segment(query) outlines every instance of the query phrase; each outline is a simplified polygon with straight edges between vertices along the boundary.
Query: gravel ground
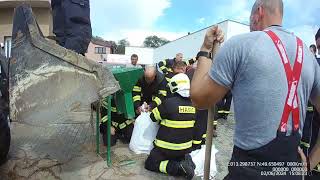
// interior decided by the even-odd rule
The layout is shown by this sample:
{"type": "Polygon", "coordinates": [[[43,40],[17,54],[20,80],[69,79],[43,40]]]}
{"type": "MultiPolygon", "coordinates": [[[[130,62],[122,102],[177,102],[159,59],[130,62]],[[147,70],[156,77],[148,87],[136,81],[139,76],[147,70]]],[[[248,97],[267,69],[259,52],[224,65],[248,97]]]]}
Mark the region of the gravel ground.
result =
{"type": "Polygon", "coordinates": [[[213,142],[218,150],[218,152],[216,155],[217,170],[218,172],[215,178],[217,180],[223,180],[223,178],[227,175],[228,171],[228,163],[231,158],[232,151],[233,145],[233,138],[234,122],[233,117],[229,116],[227,120],[221,119],[218,120],[218,128],[217,126],[218,137],[213,139],[213,142]]]}
{"type": "MultiPolygon", "coordinates": [[[[38,179],[69,180],[79,180],[96,179],[100,180],[115,179],[169,180],[178,178],[169,177],[163,174],[150,172],[144,169],[144,161],[147,155],[135,155],[128,149],[128,145],[120,143],[113,147],[111,152],[112,156],[113,166],[108,168],[104,159],[105,154],[103,153],[98,157],[95,152],[95,142],[94,129],[91,123],[63,124],[58,124],[47,126],[35,126],[18,123],[12,123],[11,127],[12,131],[12,143],[9,155],[9,161],[4,165],[0,167],[0,180],[34,180],[38,179]],[[127,164],[128,160],[134,164],[127,164]]],[[[218,137],[214,139],[214,143],[219,152],[216,155],[218,172],[215,179],[222,180],[227,173],[227,164],[231,156],[233,127],[234,123],[233,118],[230,116],[228,120],[219,119],[218,124],[218,137]]],[[[105,152],[104,147],[101,147],[101,152],[105,152]]]]}

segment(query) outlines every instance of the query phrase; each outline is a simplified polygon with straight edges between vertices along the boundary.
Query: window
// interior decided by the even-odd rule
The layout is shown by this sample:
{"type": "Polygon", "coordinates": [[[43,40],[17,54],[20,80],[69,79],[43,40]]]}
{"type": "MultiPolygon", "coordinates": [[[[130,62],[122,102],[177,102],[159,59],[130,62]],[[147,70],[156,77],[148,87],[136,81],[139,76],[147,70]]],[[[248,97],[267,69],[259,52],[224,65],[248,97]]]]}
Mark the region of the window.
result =
{"type": "Polygon", "coordinates": [[[106,54],[106,47],[95,47],[95,53],[98,54],[106,54]]]}
{"type": "Polygon", "coordinates": [[[11,37],[4,37],[4,48],[5,56],[8,58],[12,57],[11,56],[11,44],[12,40],[11,37]]]}

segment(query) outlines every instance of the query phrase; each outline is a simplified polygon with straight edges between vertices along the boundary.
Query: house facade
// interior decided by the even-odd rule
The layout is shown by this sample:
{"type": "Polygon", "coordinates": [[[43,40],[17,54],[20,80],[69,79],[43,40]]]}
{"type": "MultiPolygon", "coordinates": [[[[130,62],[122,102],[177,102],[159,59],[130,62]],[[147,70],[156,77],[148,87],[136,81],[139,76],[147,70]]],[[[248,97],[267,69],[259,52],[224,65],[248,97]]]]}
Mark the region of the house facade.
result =
{"type": "Polygon", "coordinates": [[[11,51],[11,40],[13,23],[14,9],[16,7],[21,4],[29,4],[32,8],[34,14],[40,27],[44,35],[44,36],[48,37],[49,36],[53,36],[52,31],[52,25],[51,4],[51,0],[27,0],[29,1],[21,0],[0,0],[0,43],[2,47],[1,51],[5,56],[10,57],[11,51]]]}
{"type": "Polygon", "coordinates": [[[99,62],[108,60],[107,59],[107,55],[113,53],[113,47],[111,42],[107,41],[104,40],[99,38],[93,37],[88,47],[87,53],[84,55],[89,59],[94,60],[99,62]]]}

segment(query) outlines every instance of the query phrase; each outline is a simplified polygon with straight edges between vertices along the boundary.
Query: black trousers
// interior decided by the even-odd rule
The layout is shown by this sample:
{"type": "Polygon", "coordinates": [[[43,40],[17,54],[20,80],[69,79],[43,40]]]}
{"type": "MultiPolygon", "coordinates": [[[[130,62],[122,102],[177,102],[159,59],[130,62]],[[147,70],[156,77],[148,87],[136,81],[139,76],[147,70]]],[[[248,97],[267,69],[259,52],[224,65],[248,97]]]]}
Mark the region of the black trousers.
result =
{"type": "Polygon", "coordinates": [[[53,20],[53,32],[56,36],[56,41],[57,39],[58,44],[68,49],[73,50],[78,53],[84,55],[86,52],[92,36],[92,32],[90,18],[90,9],[89,0],[52,0],[51,4],[52,8],[53,20]]]}
{"type": "Polygon", "coordinates": [[[320,172],[313,171],[312,174],[312,176],[305,176],[305,180],[320,180],[320,172]]]}
{"type": "MultiPolygon", "coordinates": [[[[11,141],[10,128],[8,124],[7,113],[8,112],[3,112],[1,108],[0,109],[0,165],[1,165],[6,162],[8,153],[9,152],[10,142],[11,141]]],[[[1,102],[1,98],[0,100],[1,102]]]]}
{"type": "Polygon", "coordinates": [[[300,141],[300,136],[298,132],[293,133],[291,136],[285,136],[285,134],[278,132],[277,137],[268,144],[257,149],[247,151],[235,146],[233,150],[233,154],[228,167],[229,173],[223,180],[302,180],[302,174],[294,171],[302,167],[294,163],[301,163],[300,158],[298,154],[298,148],[300,141]],[[287,169],[280,169],[282,168],[288,168],[288,172],[287,169]],[[295,174],[301,174],[299,175],[293,175],[295,174]]]}
{"type": "MultiPolygon", "coordinates": [[[[124,143],[128,143],[130,142],[134,127],[134,126],[133,122],[132,124],[128,125],[124,128],[123,129],[115,128],[116,132],[115,131],[115,135],[111,135],[111,146],[115,145],[118,139],[119,139],[124,143]]],[[[107,128],[106,123],[102,123],[100,126],[100,133],[102,134],[103,138],[103,142],[106,147],[108,141],[107,140],[107,128]]]]}
{"type": "Polygon", "coordinates": [[[201,145],[205,144],[205,138],[203,137],[206,133],[207,128],[208,114],[208,110],[197,110],[196,113],[195,123],[193,133],[193,141],[194,139],[193,148],[194,150],[202,148],[201,147],[201,145]],[[194,143],[199,141],[201,141],[201,143],[200,144],[196,143],[194,143]]]}
{"type": "Polygon", "coordinates": [[[307,112],[306,115],[303,131],[303,135],[301,139],[302,142],[305,142],[300,145],[300,146],[303,150],[304,153],[307,157],[309,154],[310,148],[307,147],[309,147],[311,143],[312,133],[312,123],[314,115],[314,112],[307,112]],[[309,144],[309,146],[306,146],[305,143],[309,144]]]}
{"type": "Polygon", "coordinates": [[[185,158],[185,154],[178,155],[177,153],[168,153],[164,151],[163,151],[159,148],[155,147],[150,153],[150,154],[145,162],[145,168],[148,170],[156,172],[160,172],[165,173],[172,176],[181,176],[182,174],[182,172],[180,172],[179,163],[181,161],[185,158]]]}
{"type": "MultiPolygon", "coordinates": [[[[305,143],[309,144],[310,148],[306,147],[305,144],[301,144],[300,146],[303,150],[306,156],[309,156],[309,152],[311,151],[315,144],[317,140],[319,129],[319,113],[316,111],[312,111],[314,112],[307,112],[305,121],[304,126],[303,132],[303,136],[301,140],[302,141],[305,143]]],[[[305,180],[320,180],[320,172],[314,171],[312,171],[312,176],[305,176],[305,180]]]]}

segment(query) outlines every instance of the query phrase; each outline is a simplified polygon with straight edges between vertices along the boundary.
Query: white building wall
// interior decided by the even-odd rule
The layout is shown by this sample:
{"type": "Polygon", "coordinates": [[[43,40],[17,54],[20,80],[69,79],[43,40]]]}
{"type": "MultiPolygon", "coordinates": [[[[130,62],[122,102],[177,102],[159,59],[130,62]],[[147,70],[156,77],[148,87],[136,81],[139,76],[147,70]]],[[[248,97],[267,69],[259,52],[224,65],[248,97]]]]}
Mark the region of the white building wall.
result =
{"type": "MultiPolygon", "coordinates": [[[[138,54],[139,58],[138,64],[150,64],[157,63],[164,59],[170,58],[174,58],[176,54],[180,52],[184,54],[184,59],[189,59],[195,57],[199,50],[201,46],[206,33],[209,27],[198,31],[186,36],[180,38],[160,47],[155,49],[151,48],[135,47],[126,47],[125,51],[125,55],[131,56],[133,54],[138,54]]],[[[225,41],[236,35],[249,32],[249,26],[247,25],[232,21],[227,20],[220,23],[218,25],[223,31],[225,35],[225,41]]]]}
{"type": "Polygon", "coordinates": [[[136,47],[130,47],[130,46],[125,48],[125,55],[127,55],[131,57],[132,54],[137,54],[138,56],[138,64],[146,64],[144,65],[152,64],[154,63],[153,59],[154,49],[152,48],[136,47]]]}
{"type": "Polygon", "coordinates": [[[204,29],[199,31],[171,42],[154,50],[154,60],[156,63],[164,59],[170,58],[174,58],[177,53],[183,53],[184,57],[184,59],[186,58],[190,58],[194,57],[197,53],[202,43],[204,36],[206,32],[206,29],[204,29]],[[198,48],[196,50],[195,46],[196,47],[198,48]]]}
{"type": "MultiPolygon", "coordinates": [[[[209,27],[205,29],[204,29],[178,39],[158,48],[157,47],[154,51],[154,55],[153,56],[155,64],[164,59],[170,58],[174,58],[176,54],[180,52],[184,54],[184,59],[189,59],[195,57],[199,50],[201,46],[206,33],[209,27]]],[[[231,21],[224,21],[220,23],[217,25],[221,28],[225,35],[225,40],[227,40],[231,37],[240,34],[249,32],[249,26],[239,23],[231,21]]]]}
{"type": "Polygon", "coordinates": [[[228,21],[228,31],[226,35],[227,36],[226,39],[229,39],[234,36],[237,35],[250,32],[250,29],[248,25],[246,25],[239,23],[231,21],[228,21]]]}

